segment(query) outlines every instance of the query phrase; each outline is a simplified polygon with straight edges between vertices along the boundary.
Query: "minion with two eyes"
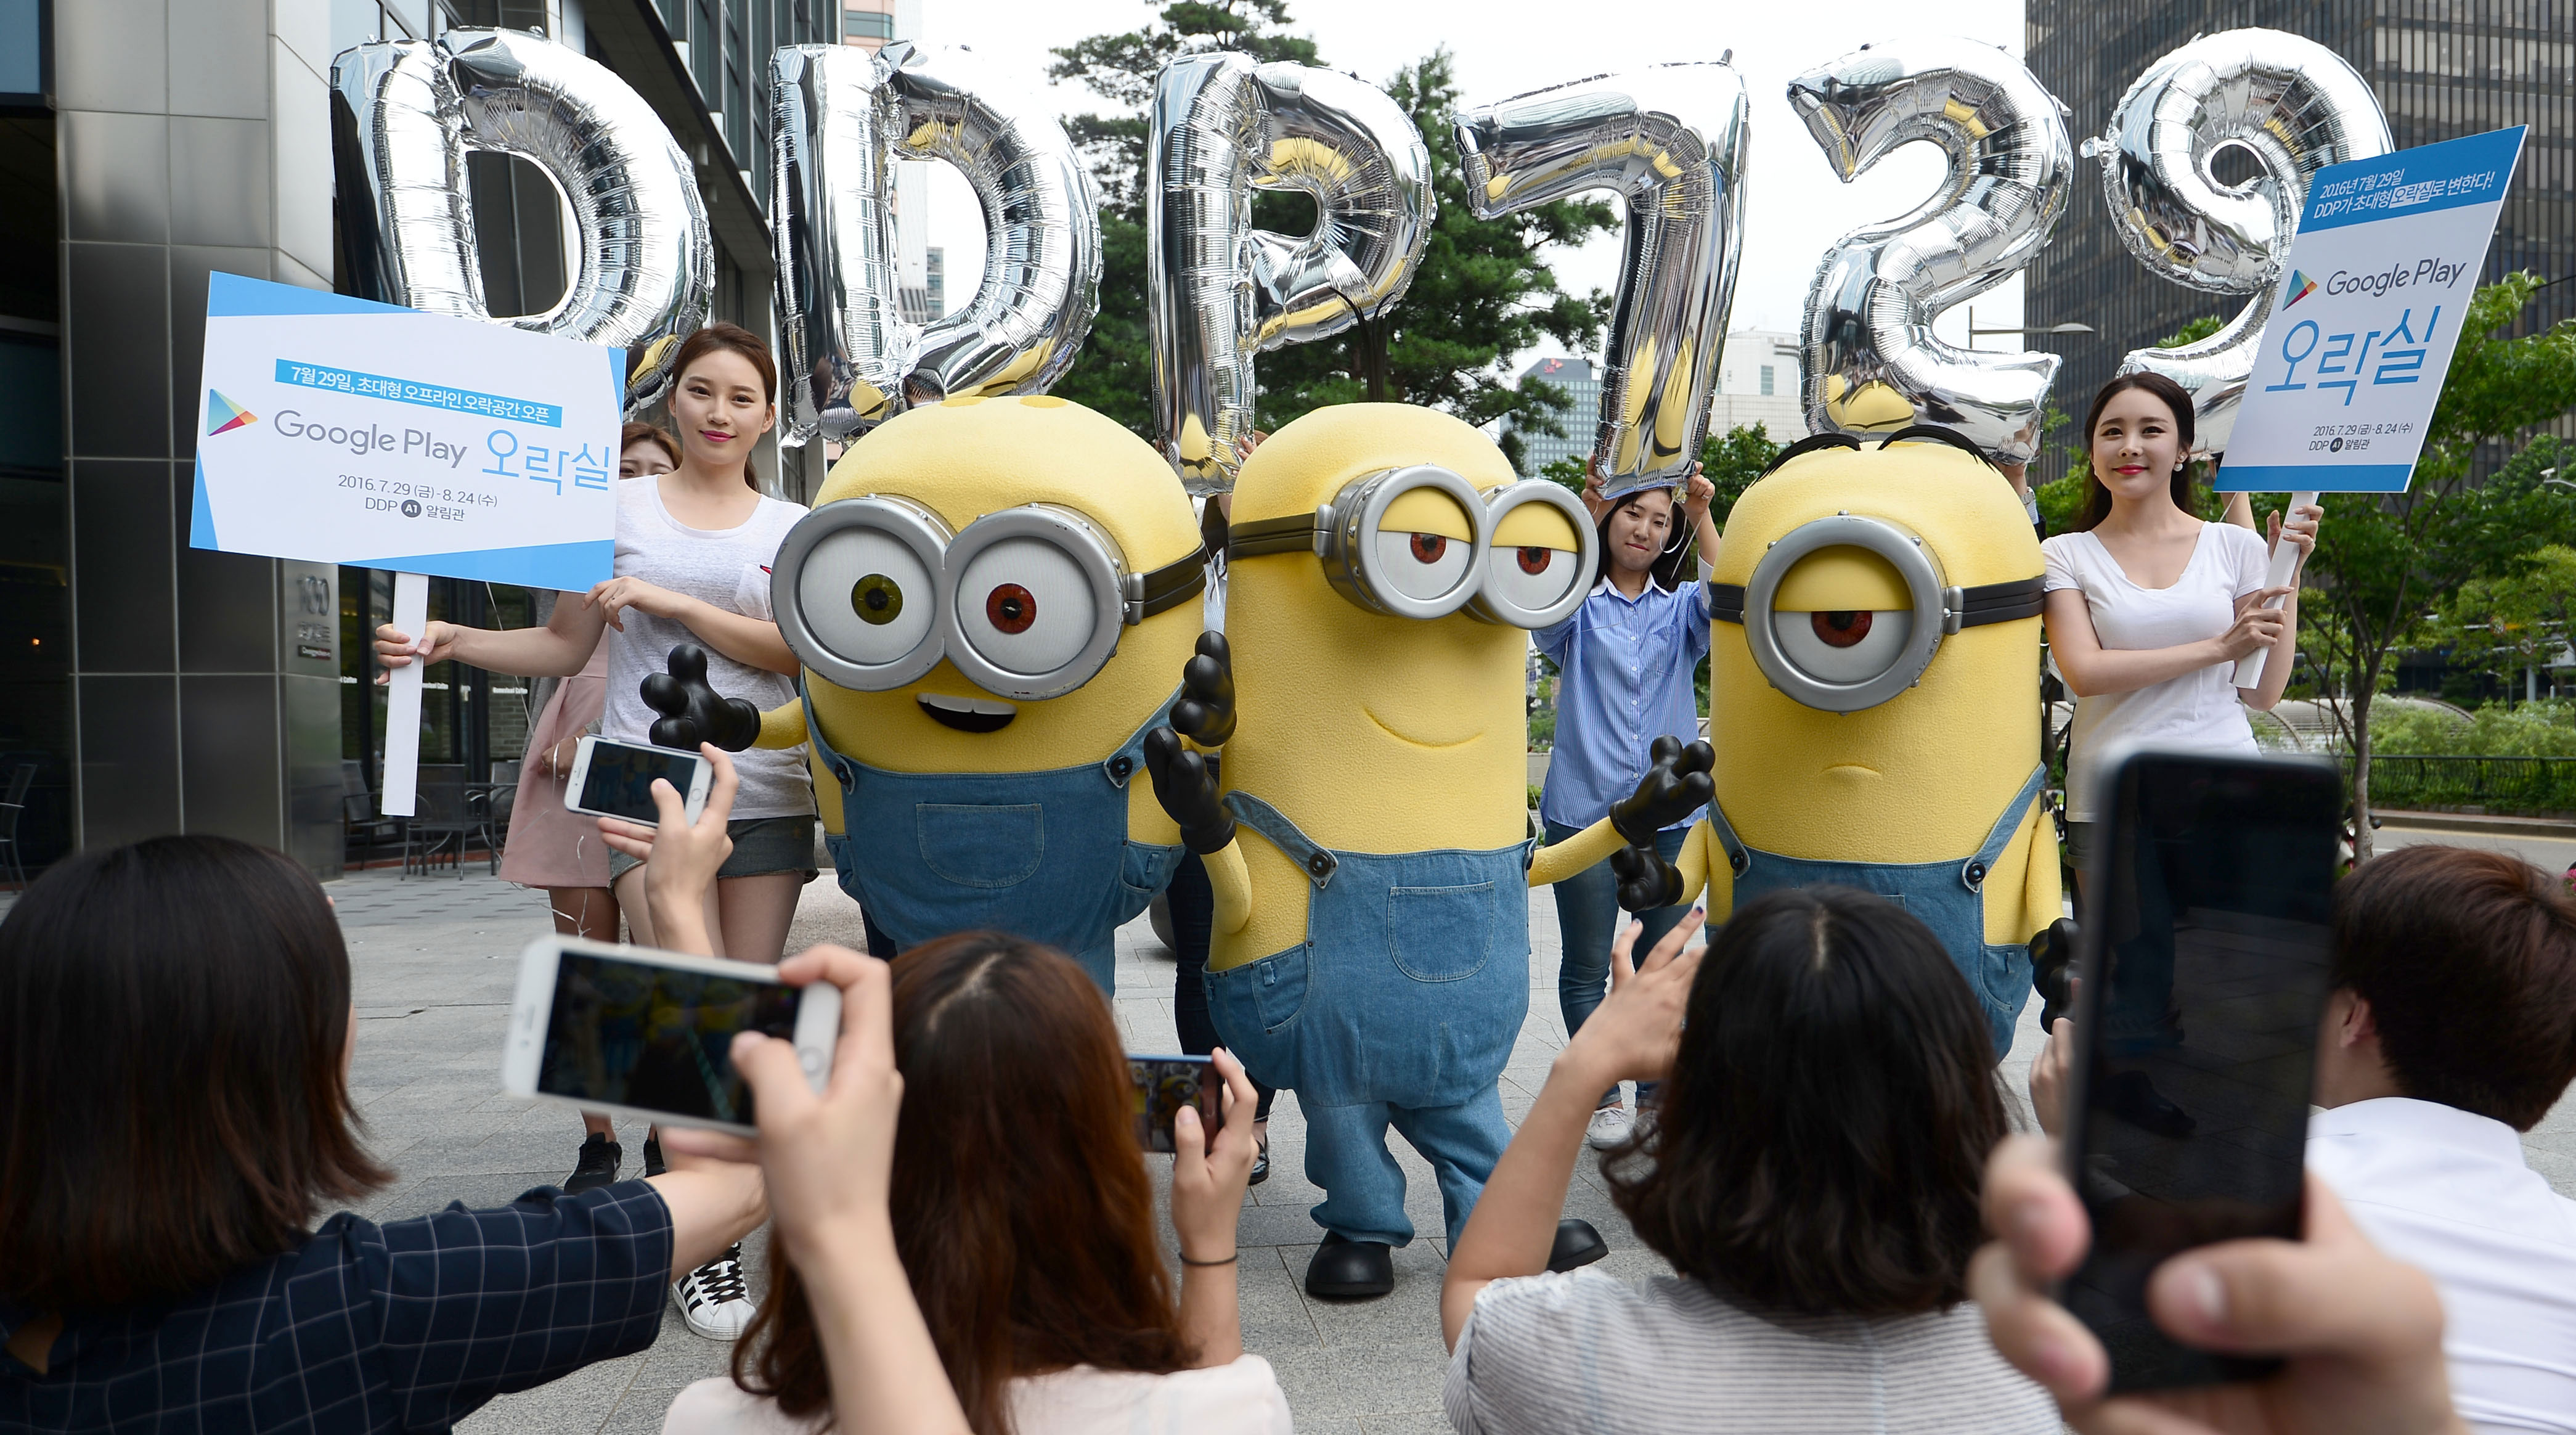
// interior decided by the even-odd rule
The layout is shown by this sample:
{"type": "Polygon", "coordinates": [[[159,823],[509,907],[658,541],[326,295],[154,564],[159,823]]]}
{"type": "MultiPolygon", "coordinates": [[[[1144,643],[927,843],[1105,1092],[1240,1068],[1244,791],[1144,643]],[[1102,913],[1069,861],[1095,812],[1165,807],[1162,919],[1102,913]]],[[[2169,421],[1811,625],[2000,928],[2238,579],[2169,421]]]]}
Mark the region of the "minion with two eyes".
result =
{"type": "Polygon", "coordinates": [[[1672,868],[1634,849],[1616,857],[1630,911],[1689,899],[1706,882],[1710,921],[1719,922],[1737,904],[1775,888],[1837,883],[1879,892],[1925,922],[1946,946],[1984,1008],[1998,1061],[2008,1050],[2032,977],[2027,943],[2062,914],[2055,834],[2038,799],[2046,776],[2033,685],[2039,666],[2043,571],[2037,539],[2011,489],[1963,438],[1938,426],[1916,425],[1871,442],[1832,432],[1795,443],[1734,505],[1713,580],[1710,735],[1716,750],[1715,797],[1672,868]]]}
{"type": "Polygon", "coordinates": [[[1107,994],[1113,985],[1115,932],[1167,883],[1182,854],[1176,827],[1139,781],[1144,734],[1164,723],[1200,623],[1207,557],[1190,501],[1167,462],[1108,418],[1055,397],[961,397],[904,412],[850,447],[775,559],[771,592],[782,635],[803,665],[801,701],[763,714],[759,747],[787,747],[809,740],[828,829],[836,808],[843,835],[831,844],[841,884],[893,952],[955,931],[992,927],[1050,944],[1075,957],[1107,994]]]}
{"type": "MultiPolygon", "coordinates": [[[[1606,820],[1552,848],[1532,842],[1526,800],[1524,666],[1531,631],[1560,620],[1583,602],[1596,559],[1593,525],[1571,493],[1548,481],[1520,481],[1494,444],[1454,417],[1406,404],[1349,404],[1318,410],[1273,433],[1243,464],[1233,495],[1226,633],[1191,663],[1175,726],[1192,737],[1223,736],[1222,786],[1176,732],[1154,733],[1145,749],[1158,793],[1210,873],[1216,910],[1207,981],[1211,1012],[1227,1046],[1260,1081],[1296,1090],[1306,1123],[1306,1173],[1327,1195],[1312,1217],[1327,1233],[1305,1276],[1309,1292],[1343,1297],[1384,1295],[1392,1286],[1391,1248],[1411,1241],[1404,1176],[1385,1142],[1391,1125],[1435,1168],[1453,1242],[1510,1137],[1496,1084],[1528,1010],[1528,886],[1551,882],[1690,814],[1708,795],[1707,778],[1666,763],[1606,820]]],[[[1555,1265],[1579,1264],[1607,1248],[1579,1220],[1560,1227],[1555,1265]]]]}

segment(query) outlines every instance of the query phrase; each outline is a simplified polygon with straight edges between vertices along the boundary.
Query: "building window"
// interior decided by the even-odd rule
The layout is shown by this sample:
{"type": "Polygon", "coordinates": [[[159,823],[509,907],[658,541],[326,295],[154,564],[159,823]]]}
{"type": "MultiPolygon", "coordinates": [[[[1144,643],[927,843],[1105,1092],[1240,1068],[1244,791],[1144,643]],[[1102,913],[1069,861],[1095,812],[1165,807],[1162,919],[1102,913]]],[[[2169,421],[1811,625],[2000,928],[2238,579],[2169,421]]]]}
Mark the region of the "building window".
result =
{"type": "Polygon", "coordinates": [[[893,38],[894,17],[891,13],[869,11],[844,11],[844,38],[889,41],[893,38]]]}
{"type": "Polygon", "coordinates": [[[1775,392],[1775,370],[1773,365],[1762,365],[1759,369],[1759,393],[1764,396],[1772,396],[1775,392]]]}

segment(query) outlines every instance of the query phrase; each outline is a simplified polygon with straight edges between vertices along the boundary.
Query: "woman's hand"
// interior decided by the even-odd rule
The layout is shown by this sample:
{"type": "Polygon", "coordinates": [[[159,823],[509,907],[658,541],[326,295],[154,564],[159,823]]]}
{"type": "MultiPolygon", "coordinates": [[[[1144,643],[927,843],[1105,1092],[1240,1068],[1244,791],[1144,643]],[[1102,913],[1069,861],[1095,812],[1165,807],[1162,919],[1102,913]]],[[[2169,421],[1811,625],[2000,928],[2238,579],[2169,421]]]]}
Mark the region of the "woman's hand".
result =
{"type": "Polygon", "coordinates": [[[711,744],[700,744],[700,757],[714,768],[708,798],[694,823],[687,818],[684,799],[667,779],[656,778],[650,789],[660,817],[658,828],[604,816],[596,819],[604,841],[615,850],[645,861],[646,900],[656,937],[673,950],[703,950],[709,945],[704,931],[706,894],[733,847],[726,828],[739,781],[729,755],[711,744]]]}
{"type": "Polygon", "coordinates": [[[375,681],[380,685],[387,683],[392,669],[408,666],[417,658],[428,664],[452,659],[459,635],[466,630],[459,625],[437,620],[426,623],[424,633],[416,638],[401,632],[388,623],[377,628],[374,647],[379,669],[375,681]]]}
{"type": "Polygon", "coordinates": [[[2258,590],[2238,600],[2238,616],[2229,629],[2215,640],[2222,661],[2238,660],[2257,650],[2269,651],[2279,640],[2286,629],[2287,615],[2279,605],[2297,590],[2293,586],[2258,590]]]}
{"type": "Polygon", "coordinates": [[[1604,495],[1606,476],[1600,468],[1597,459],[1587,457],[1585,464],[1585,484],[1579,496],[1593,522],[1597,525],[1611,507],[1611,502],[1604,495]]]}
{"type": "Polygon", "coordinates": [[[1699,464],[1694,462],[1686,468],[1686,488],[1683,502],[1684,528],[1695,530],[1698,524],[1709,512],[1714,496],[1714,484],[1703,475],[1699,464]]]}
{"type": "Polygon", "coordinates": [[[536,769],[539,774],[549,776],[568,776],[578,751],[579,738],[568,738],[540,751],[536,759],[536,769]]]}
{"type": "Polygon", "coordinates": [[[2044,1292],[2078,1265],[2091,1238],[2086,1213],[2056,1168],[2052,1142],[2013,1136],[1998,1146],[1987,1165],[1983,1198],[1986,1225],[2002,1237],[1979,1250],[1969,1271],[1969,1296],[1980,1305],[1996,1351],[2055,1397],[2068,1422],[2085,1435],[2462,1435],[2466,1428],[2451,1407],[2441,1344],[2442,1310],[2433,1284],[2423,1273],[2380,1254],[2355,1228],[2328,1186],[2309,1174],[2304,1241],[2232,1240],[2167,1258],[2148,1280],[2148,1305],[2157,1326],[2183,1344],[2205,1350],[2286,1357],[2286,1367],[2263,1380],[2104,1399],[2109,1358],[2091,1331],[2044,1292]]]}
{"type": "Polygon", "coordinates": [[[1223,1081],[1224,1123],[1209,1146],[1195,1107],[1185,1107],[1176,1114],[1174,1125],[1175,1155],[1170,1196],[1172,1220],[1184,1259],[1197,1262],[1222,1262],[1236,1254],[1236,1230],[1258,1143],[1253,1130],[1257,1096],[1240,1062],[1220,1047],[1211,1058],[1223,1081]]]}
{"type": "Polygon", "coordinates": [[[2063,1113],[2068,1081],[2071,1075],[2071,1051],[2074,1039],[2071,1019],[2060,1017],[2047,1037],[2028,1071],[2028,1096],[2036,1120],[2042,1131],[2052,1137],[2062,1136],[2064,1130],[2063,1113]]]}
{"type": "Polygon", "coordinates": [[[1682,918],[1656,945],[1640,967],[1631,963],[1632,946],[1644,928],[1641,921],[1629,921],[1613,940],[1610,993],[1581,1026],[1558,1059],[1598,1075],[1603,1086],[1618,1080],[1657,1081],[1668,1074],[1677,1048],[1690,988],[1706,950],[1705,945],[1685,950],[1685,943],[1705,925],[1705,911],[1696,909],[1682,918]]]}
{"type": "Polygon", "coordinates": [[[699,602],[636,577],[617,577],[595,585],[584,598],[585,606],[599,609],[610,627],[623,631],[622,616],[626,609],[634,608],[650,615],[685,622],[699,602]]]}
{"type": "Polygon", "coordinates": [[[2269,517],[2269,547],[2276,548],[2285,537],[2299,548],[2298,571],[2303,570],[2305,561],[2312,555],[2322,518],[2321,505],[2310,504],[2296,507],[2290,511],[2286,525],[2282,513],[2275,511],[2269,517]]]}

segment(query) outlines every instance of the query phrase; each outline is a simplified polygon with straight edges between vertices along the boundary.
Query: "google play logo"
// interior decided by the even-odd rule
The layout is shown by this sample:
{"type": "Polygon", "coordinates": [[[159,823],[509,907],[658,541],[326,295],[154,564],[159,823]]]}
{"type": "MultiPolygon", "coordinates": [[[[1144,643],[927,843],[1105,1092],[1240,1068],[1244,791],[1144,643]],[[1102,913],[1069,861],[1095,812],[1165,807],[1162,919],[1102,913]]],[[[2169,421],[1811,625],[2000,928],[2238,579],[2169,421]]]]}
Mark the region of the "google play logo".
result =
{"type": "Polygon", "coordinates": [[[258,421],[256,416],[216,391],[209,389],[207,419],[209,436],[221,434],[258,421]]]}
{"type": "Polygon", "coordinates": [[[2289,297],[2282,304],[2283,308],[2291,307],[2315,291],[2318,283],[2294,268],[2288,282],[2289,297]]]}

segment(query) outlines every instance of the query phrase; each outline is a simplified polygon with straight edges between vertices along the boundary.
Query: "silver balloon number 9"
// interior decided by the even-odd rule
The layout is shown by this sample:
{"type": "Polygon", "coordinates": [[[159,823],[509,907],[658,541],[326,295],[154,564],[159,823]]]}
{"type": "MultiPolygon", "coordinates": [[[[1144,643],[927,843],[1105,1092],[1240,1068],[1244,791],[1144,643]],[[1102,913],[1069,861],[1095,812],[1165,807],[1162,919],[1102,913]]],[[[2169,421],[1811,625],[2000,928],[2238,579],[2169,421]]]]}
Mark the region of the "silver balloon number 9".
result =
{"type": "Polygon", "coordinates": [[[1254,431],[1254,354],[1335,334],[1383,313],[1401,298],[1428,239],[1435,203],[1427,148],[1407,115],[1383,92],[1346,74],[1225,52],[1176,59],[1159,74],[1148,118],[1148,276],[1158,425],[1166,453],[1192,493],[1230,490],[1241,444],[1254,431]],[[1257,189],[1300,190],[1314,199],[1319,219],[1310,234],[1291,237],[1254,228],[1250,200],[1257,189]]]}
{"type": "Polygon", "coordinates": [[[2104,201],[2129,252],[2160,277],[2207,292],[2255,296],[2228,325],[2203,340],[2171,349],[2144,348],[2129,352],[2119,372],[2155,371],[2177,382],[2195,398],[2195,452],[2214,453],[2227,443],[2272,305],[2271,298],[2313,174],[2322,166],[2381,155],[2393,147],[2389,127],[2367,83],[2341,58],[2318,43],[2274,29],[2240,29],[2198,39],[2158,59],[2123,95],[2103,135],[2085,142],[2085,155],[2101,160],[2104,201]],[[2211,169],[2214,157],[2232,147],[2252,157],[2262,172],[2238,185],[2224,184],[2211,169]]]}
{"type": "Polygon", "coordinates": [[[1101,257],[1097,194],[1062,127],[1035,98],[997,80],[964,50],[923,51],[906,42],[872,54],[839,45],[785,47],[773,53],[773,239],[788,376],[787,438],[844,439],[913,405],[952,396],[1044,393],[1074,360],[1095,313],[1101,257]],[[907,321],[898,308],[893,162],[936,159],[958,168],[978,195],[987,228],[982,279],[968,303],[933,323],[907,321]]]}
{"type": "Polygon", "coordinates": [[[1589,190],[1612,189],[1626,197],[1625,248],[1609,338],[1593,459],[1609,496],[1672,482],[1701,448],[1720,350],[1710,339],[1725,333],[1742,245],[1742,210],[1749,104],[1739,72],[1721,62],[1665,65],[1553,87],[1461,112],[1454,123],[1472,208],[1489,219],[1589,190]]]}
{"type": "Polygon", "coordinates": [[[645,101],[611,71],[565,47],[528,32],[457,28],[437,40],[364,44],[339,54],[332,69],[332,112],[343,224],[360,297],[451,316],[490,320],[481,281],[464,155],[473,148],[523,157],[546,169],[568,202],[578,234],[578,269],[563,297],[545,313],[498,320],[519,327],[644,353],[628,380],[629,411],[651,403],[669,381],[665,366],[679,339],[699,327],[708,311],[714,268],[708,222],[690,164],[645,101]]]}
{"type": "Polygon", "coordinates": [[[1829,250],[1810,289],[1804,317],[1804,410],[1812,430],[1871,431],[1924,422],[1954,428],[1999,462],[2026,462],[2036,453],[2039,420],[2061,360],[2050,354],[1979,354],[1954,347],[1933,336],[1931,322],[1940,312],[1997,286],[2032,260],[2066,207],[2074,160],[2061,106],[2020,63],[1993,47],[1947,37],[1918,37],[1864,47],[1791,82],[1787,97],[1846,183],[1902,144],[1927,139],[1949,154],[1948,173],[1930,201],[1899,220],[1847,234],[1829,250]]]}

